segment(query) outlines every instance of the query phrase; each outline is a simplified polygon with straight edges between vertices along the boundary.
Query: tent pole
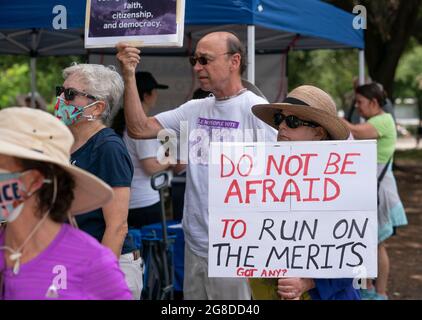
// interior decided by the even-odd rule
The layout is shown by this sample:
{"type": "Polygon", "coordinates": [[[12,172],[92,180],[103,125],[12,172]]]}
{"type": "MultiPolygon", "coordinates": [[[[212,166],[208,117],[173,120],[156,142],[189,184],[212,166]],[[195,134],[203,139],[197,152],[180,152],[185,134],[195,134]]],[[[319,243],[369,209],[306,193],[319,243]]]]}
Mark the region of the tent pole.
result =
{"type": "Polygon", "coordinates": [[[31,108],[35,108],[36,107],[35,102],[36,96],[35,98],[36,90],[36,57],[31,57],[30,60],[30,65],[31,83],[31,108]]]}
{"type": "Polygon", "coordinates": [[[247,53],[248,55],[247,60],[248,64],[247,71],[247,80],[253,84],[255,83],[255,26],[253,25],[248,25],[247,28],[247,53]]]}
{"type": "Polygon", "coordinates": [[[363,85],[365,82],[365,59],[364,50],[359,50],[359,85],[363,85]]]}
{"type": "Polygon", "coordinates": [[[36,53],[35,55],[36,49],[37,37],[37,33],[34,29],[32,32],[32,43],[30,57],[30,63],[31,83],[31,108],[35,108],[36,107],[35,100],[36,99],[35,95],[37,90],[36,89],[36,53]]]}

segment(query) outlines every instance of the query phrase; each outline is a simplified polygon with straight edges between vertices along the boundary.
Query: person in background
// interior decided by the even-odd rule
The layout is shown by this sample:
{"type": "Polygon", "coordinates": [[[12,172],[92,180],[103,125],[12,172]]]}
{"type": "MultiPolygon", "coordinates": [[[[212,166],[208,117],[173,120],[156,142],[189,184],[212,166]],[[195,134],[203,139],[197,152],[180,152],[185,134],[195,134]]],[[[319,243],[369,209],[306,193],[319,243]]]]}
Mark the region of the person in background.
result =
{"type": "Polygon", "coordinates": [[[135,299],[140,299],[142,287],[142,260],[134,242],[128,236],[128,226],[127,219],[133,168],[131,160],[123,141],[112,129],[106,127],[112,112],[120,107],[124,88],[121,76],[112,68],[94,64],[77,64],[64,69],[63,73],[65,80],[62,86],[57,87],[57,101],[55,107],[55,115],[69,127],[75,139],[71,152],[71,158],[72,164],[88,171],[104,181],[113,188],[115,195],[112,201],[98,209],[86,212],[76,218],[80,229],[90,234],[104,245],[110,248],[119,259],[121,268],[125,274],[128,285],[132,292],[135,299]]]}
{"type": "Polygon", "coordinates": [[[113,192],[111,188],[93,175],[69,163],[70,150],[74,140],[70,131],[58,120],[46,112],[25,107],[13,107],[0,110],[0,221],[7,221],[0,229],[0,299],[13,300],[95,300],[128,299],[132,298],[117,260],[112,251],[98,243],[95,239],[65,222],[74,220],[73,216],[104,206],[112,200],[113,192]]]}
{"type": "MultiPolygon", "coordinates": [[[[134,167],[134,174],[131,186],[131,194],[129,206],[129,214],[128,219],[129,227],[140,228],[146,225],[161,222],[161,205],[159,192],[151,188],[151,176],[158,172],[169,169],[170,164],[161,164],[157,159],[157,155],[161,144],[157,139],[137,140],[130,138],[127,134],[123,108],[121,108],[114,119],[111,127],[122,137],[126,145],[134,167]]],[[[136,72],[136,81],[139,95],[145,114],[149,114],[151,110],[156,104],[158,94],[157,89],[168,89],[167,85],[159,84],[150,72],[136,72]]]]}
{"type": "Polygon", "coordinates": [[[361,124],[354,124],[344,121],[350,129],[352,134],[355,139],[377,139],[378,185],[379,183],[378,194],[379,201],[378,208],[378,275],[374,287],[370,279],[367,284],[368,289],[362,291],[362,298],[369,299],[384,300],[388,298],[387,293],[387,286],[390,264],[385,244],[385,240],[392,236],[395,232],[396,227],[407,225],[407,220],[406,215],[401,201],[399,196],[395,179],[392,169],[393,158],[397,136],[396,127],[392,115],[384,111],[382,107],[385,105],[385,95],[377,83],[372,83],[357,87],[356,92],[356,105],[361,116],[365,118],[368,122],[361,124]]]}
{"type": "MultiPolygon", "coordinates": [[[[316,87],[307,85],[303,85],[296,88],[288,94],[283,103],[265,104],[255,105],[252,109],[255,116],[278,130],[277,141],[310,141],[333,140],[346,140],[349,136],[349,130],[345,124],[337,117],[336,105],[332,97],[322,90],[316,87]]],[[[322,279],[300,278],[278,278],[277,291],[280,298],[290,300],[307,299],[318,300],[360,300],[359,291],[353,288],[353,279],[322,279]]]]}

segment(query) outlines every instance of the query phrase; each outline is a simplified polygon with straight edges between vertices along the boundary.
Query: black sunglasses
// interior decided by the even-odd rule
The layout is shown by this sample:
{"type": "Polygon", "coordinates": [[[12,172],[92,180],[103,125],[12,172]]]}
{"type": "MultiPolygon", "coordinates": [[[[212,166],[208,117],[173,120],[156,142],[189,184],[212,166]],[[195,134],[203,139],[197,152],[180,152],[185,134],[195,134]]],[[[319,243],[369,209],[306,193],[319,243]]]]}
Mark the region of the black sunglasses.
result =
{"type": "MultiPolygon", "coordinates": [[[[214,60],[209,58],[208,58],[204,56],[194,57],[196,56],[190,56],[189,59],[190,64],[193,66],[195,66],[197,62],[201,65],[207,65],[210,61],[214,60]]],[[[231,52],[227,52],[219,55],[222,55],[231,54],[231,55],[236,53],[231,52]]]]}
{"type": "Polygon", "coordinates": [[[81,96],[85,96],[91,99],[96,100],[98,99],[94,96],[77,90],[73,88],[66,88],[62,86],[56,86],[56,95],[57,97],[64,93],[65,100],[70,101],[74,100],[74,99],[77,95],[81,96]]]}
{"type": "Polygon", "coordinates": [[[318,127],[319,127],[319,125],[313,122],[303,120],[293,115],[285,116],[283,113],[279,112],[274,114],[274,123],[276,127],[279,127],[282,122],[285,121],[287,126],[292,129],[295,129],[301,126],[308,126],[313,128],[318,127]]]}

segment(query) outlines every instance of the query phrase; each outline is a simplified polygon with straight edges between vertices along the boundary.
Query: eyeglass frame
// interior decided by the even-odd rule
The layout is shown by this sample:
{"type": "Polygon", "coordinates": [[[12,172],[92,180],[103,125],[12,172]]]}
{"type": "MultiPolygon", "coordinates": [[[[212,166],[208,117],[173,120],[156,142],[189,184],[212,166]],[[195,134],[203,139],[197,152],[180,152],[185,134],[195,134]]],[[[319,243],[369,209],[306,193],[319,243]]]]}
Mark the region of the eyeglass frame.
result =
{"type": "Polygon", "coordinates": [[[56,96],[59,97],[63,92],[64,94],[65,100],[69,101],[73,101],[77,95],[86,97],[94,100],[98,100],[98,98],[90,94],[82,92],[74,88],[66,88],[63,86],[56,86],[56,96]],[[73,93],[70,93],[74,95],[70,99],[69,93],[66,92],[69,91],[73,93]]]}
{"type": "Polygon", "coordinates": [[[304,126],[312,127],[313,128],[320,127],[320,125],[314,122],[310,121],[303,120],[298,117],[294,115],[290,115],[286,116],[281,112],[275,112],[273,116],[273,121],[275,126],[278,127],[285,121],[287,126],[291,129],[295,129],[304,126]],[[278,117],[281,116],[281,119],[276,119],[276,117],[278,117]],[[298,124],[297,125],[292,122],[293,121],[298,124]]]}
{"type": "Polygon", "coordinates": [[[193,67],[198,63],[202,66],[207,65],[209,62],[214,61],[215,57],[223,55],[228,55],[226,54],[233,55],[239,52],[224,52],[226,53],[219,54],[214,57],[214,59],[207,58],[206,56],[198,56],[200,57],[191,56],[189,57],[189,61],[192,67],[193,67]],[[202,59],[202,63],[201,61],[202,59]]]}

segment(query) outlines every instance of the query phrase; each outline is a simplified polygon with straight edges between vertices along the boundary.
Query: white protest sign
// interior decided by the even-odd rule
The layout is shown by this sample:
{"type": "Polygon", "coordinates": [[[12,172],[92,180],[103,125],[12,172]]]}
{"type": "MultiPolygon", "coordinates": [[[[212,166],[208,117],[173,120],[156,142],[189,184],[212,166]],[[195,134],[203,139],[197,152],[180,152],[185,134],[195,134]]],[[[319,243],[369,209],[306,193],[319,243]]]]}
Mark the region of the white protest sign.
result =
{"type": "Polygon", "coordinates": [[[377,214],[376,141],[321,141],[272,144],[256,143],[211,143],[209,172],[209,276],[214,277],[270,277],[355,278],[357,268],[366,268],[368,278],[376,276],[377,270],[377,214]]]}
{"type": "Polygon", "coordinates": [[[150,47],[183,47],[184,18],[185,10],[185,0],[87,0],[86,18],[85,25],[85,48],[97,48],[114,47],[119,42],[128,42],[135,46],[150,47]]]}

